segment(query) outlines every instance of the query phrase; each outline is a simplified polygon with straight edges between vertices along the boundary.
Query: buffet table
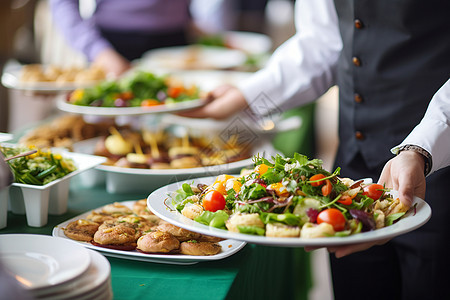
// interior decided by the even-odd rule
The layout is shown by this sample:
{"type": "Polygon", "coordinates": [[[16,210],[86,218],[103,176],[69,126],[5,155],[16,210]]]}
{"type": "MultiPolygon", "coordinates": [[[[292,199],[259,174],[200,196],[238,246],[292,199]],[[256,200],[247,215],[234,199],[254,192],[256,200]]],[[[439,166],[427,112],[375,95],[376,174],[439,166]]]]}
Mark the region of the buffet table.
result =
{"type": "MultiPolygon", "coordinates": [[[[306,299],[311,283],[309,256],[303,249],[295,248],[281,248],[247,244],[242,250],[231,256],[221,260],[201,262],[191,265],[180,265],[146,262],[107,257],[111,265],[111,277],[114,299],[259,299],[306,299]]],[[[0,230],[0,234],[17,233],[45,234],[51,236],[53,227],[75,216],[103,205],[117,201],[145,199],[149,194],[108,194],[103,186],[95,187],[83,187],[75,176],[71,181],[70,186],[68,210],[65,214],[58,216],[49,216],[47,226],[37,228],[27,226],[25,215],[18,215],[8,212],[7,228],[0,230]]]]}

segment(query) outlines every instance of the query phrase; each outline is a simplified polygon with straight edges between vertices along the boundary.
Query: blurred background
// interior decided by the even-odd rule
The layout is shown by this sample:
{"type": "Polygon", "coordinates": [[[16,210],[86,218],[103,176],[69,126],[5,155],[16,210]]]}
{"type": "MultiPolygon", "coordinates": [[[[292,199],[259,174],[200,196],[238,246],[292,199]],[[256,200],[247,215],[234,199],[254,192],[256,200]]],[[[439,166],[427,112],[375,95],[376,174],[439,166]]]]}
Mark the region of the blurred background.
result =
{"type": "MultiPolygon", "coordinates": [[[[247,39],[237,35],[233,48],[241,50],[248,56],[244,63],[221,69],[219,75],[211,88],[216,84],[233,83],[233,75],[250,74],[263,67],[271,52],[295,33],[294,18],[294,0],[192,0],[189,8],[193,23],[189,43],[198,44],[201,37],[214,37],[221,34],[237,32],[255,33],[247,39]],[[230,82],[220,82],[224,78],[224,72],[229,72],[230,82]],[[252,36],[259,44],[252,44],[252,36]]],[[[15,67],[32,64],[87,67],[88,63],[86,56],[71,47],[53,21],[48,0],[1,0],[0,5],[0,65],[4,74],[15,67]]],[[[331,169],[337,144],[337,91],[334,87],[314,104],[283,113],[283,119],[295,116],[301,119],[301,128],[294,128],[278,133],[271,138],[274,147],[286,155],[298,152],[322,159],[326,169],[331,169]]],[[[55,93],[47,94],[0,86],[0,132],[22,132],[62,113],[55,106],[55,93]]],[[[327,255],[324,251],[316,251],[312,256],[314,284],[310,294],[310,299],[332,299],[331,294],[327,255]]],[[[133,66],[153,71],[165,67],[157,64],[153,60],[157,52],[153,52],[154,56],[149,53],[134,61],[133,66]]],[[[84,18],[89,18],[95,10],[96,0],[79,0],[80,15],[84,18]]],[[[199,69],[189,70],[179,70],[181,75],[190,71],[198,73],[199,69]]],[[[203,43],[214,43],[213,39],[203,39],[203,43]]]]}

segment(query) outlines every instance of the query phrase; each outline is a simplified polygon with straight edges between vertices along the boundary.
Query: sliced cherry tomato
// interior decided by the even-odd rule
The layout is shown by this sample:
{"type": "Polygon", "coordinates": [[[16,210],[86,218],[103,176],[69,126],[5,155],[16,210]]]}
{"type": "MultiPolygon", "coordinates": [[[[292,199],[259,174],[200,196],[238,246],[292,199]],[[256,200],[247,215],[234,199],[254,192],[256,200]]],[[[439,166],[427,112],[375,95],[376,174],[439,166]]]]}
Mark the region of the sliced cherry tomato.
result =
{"type": "Polygon", "coordinates": [[[146,99],[141,102],[141,107],[146,107],[158,105],[162,104],[162,103],[155,99],[146,99]]]}
{"type": "Polygon", "coordinates": [[[205,210],[215,212],[215,211],[224,209],[226,204],[226,201],[224,197],[220,192],[213,190],[206,193],[202,201],[202,204],[205,210]]]}
{"type": "Polygon", "coordinates": [[[180,96],[180,95],[183,91],[183,87],[181,86],[171,86],[173,87],[169,87],[167,91],[167,95],[172,98],[176,98],[180,96]]]}
{"type": "Polygon", "coordinates": [[[373,199],[373,200],[377,200],[381,197],[384,192],[384,186],[380,184],[370,184],[366,186],[364,186],[363,190],[363,194],[373,199]]]}
{"type": "Polygon", "coordinates": [[[133,92],[129,91],[125,91],[125,92],[120,93],[120,97],[125,100],[129,100],[134,98],[134,96],[133,92]]]}
{"type": "Polygon", "coordinates": [[[310,181],[315,181],[310,183],[311,185],[316,187],[319,186],[323,185],[325,182],[322,180],[319,179],[321,179],[325,178],[326,176],[322,174],[315,174],[317,175],[313,175],[309,180],[310,181]],[[320,180],[321,181],[317,181],[319,180],[320,180]]]}
{"type": "Polygon", "coordinates": [[[348,195],[343,195],[336,201],[344,205],[351,205],[352,203],[352,197],[351,197],[348,195]]]}
{"type": "Polygon", "coordinates": [[[322,192],[323,196],[327,196],[331,193],[332,189],[332,185],[330,180],[327,179],[325,184],[322,188],[322,192]]]}
{"type": "Polygon", "coordinates": [[[325,223],[332,225],[335,231],[341,231],[345,229],[346,220],[343,214],[338,209],[334,208],[330,208],[322,211],[318,214],[317,219],[317,223],[320,224],[324,222],[325,223]]]}

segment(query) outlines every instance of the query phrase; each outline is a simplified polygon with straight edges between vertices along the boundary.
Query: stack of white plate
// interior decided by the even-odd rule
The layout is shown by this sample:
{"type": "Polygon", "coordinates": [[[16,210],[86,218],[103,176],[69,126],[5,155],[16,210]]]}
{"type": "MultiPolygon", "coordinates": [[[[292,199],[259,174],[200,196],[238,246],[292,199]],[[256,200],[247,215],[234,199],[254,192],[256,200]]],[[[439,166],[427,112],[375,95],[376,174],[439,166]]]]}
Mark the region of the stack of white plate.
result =
{"type": "Polygon", "coordinates": [[[0,258],[7,269],[22,286],[36,299],[48,299],[57,300],[69,299],[86,300],[90,299],[101,300],[109,300],[113,298],[110,275],[110,265],[107,259],[96,251],[90,250],[70,240],[45,235],[23,234],[0,235],[0,258]]]}

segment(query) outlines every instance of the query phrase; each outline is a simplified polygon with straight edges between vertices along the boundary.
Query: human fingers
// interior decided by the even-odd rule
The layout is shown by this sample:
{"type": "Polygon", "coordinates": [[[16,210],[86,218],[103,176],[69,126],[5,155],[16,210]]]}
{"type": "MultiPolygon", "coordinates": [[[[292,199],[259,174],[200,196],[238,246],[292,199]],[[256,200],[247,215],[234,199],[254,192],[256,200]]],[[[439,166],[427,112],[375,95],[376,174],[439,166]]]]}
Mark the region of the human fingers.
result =
{"type": "Polygon", "coordinates": [[[238,89],[233,87],[234,88],[225,88],[224,87],[225,91],[218,91],[217,94],[222,95],[214,99],[214,94],[207,99],[209,102],[205,105],[199,108],[192,110],[181,112],[177,114],[185,117],[198,118],[211,118],[219,120],[227,118],[240,111],[244,109],[248,106],[244,96],[238,89]]]}

